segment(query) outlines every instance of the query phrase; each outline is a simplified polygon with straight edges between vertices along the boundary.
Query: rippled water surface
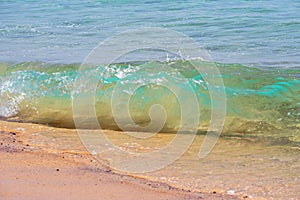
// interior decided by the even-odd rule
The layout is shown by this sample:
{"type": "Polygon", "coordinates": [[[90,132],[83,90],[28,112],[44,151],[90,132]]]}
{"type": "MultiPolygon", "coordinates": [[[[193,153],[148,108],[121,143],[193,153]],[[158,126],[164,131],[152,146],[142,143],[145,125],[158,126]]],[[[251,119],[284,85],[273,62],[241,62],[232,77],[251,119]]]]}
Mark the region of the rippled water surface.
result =
{"type": "Polygon", "coordinates": [[[236,1],[232,0],[226,1],[186,0],[148,1],[123,0],[117,1],[112,0],[86,1],[77,0],[69,1],[62,0],[46,1],[19,0],[15,1],[3,0],[0,5],[0,61],[20,62],[25,61],[40,61],[64,63],[80,63],[90,50],[100,42],[108,37],[126,30],[142,27],[161,27],[170,28],[188,35],[209,50],[214,60],[223,63],[238,63],[257,66],[300,66],[300,38],[299,34],[300,26],[300,2],[296,0],[248,1],[236,1]]]}

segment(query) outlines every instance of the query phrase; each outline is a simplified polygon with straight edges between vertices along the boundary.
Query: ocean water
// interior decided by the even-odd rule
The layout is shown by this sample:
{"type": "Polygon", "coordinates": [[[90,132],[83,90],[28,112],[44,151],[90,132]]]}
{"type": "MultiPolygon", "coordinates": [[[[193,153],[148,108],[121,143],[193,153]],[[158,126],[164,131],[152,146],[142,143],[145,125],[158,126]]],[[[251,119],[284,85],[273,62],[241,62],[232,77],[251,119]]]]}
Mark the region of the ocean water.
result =
{"type": "Polygon", "coordinates": [[[189,0],[185,1],[179,0],[153,1],[143,0],[93,0],[89,1],[75,0],[71,1],[58,0],[48,1],[18,0],[14,1],[4,0],[0,2],[0,62],[6,62],[17,63],[27,61],[37,61],[61,63],[81,63],[87,54],[100,42],[108,37],[130,29],[145,27],[158,27],[169,28],[184,33],[192,38],[209,51],[214,61],[221,63],[237,63],[257,67],[300,67],[300,38],[299,34],[300,26],[300,2],[296,0],[278,0],[266,1],[260,0],[252,1],[244,0],[240,1],[232,0],[224,1],[202,0],[189,0]]]}
{"type": "MultiPolygon", "coordinates": [[[[70,108],[70,100],[72,85],[76,77],[76,70],[88,54],[98,43],[111,36],[130,29],[146,27],[156,27],[169,28],[187,35],[200,44],[211,56],[211,61],[218,63],[226,89],[228,102],[227,117],[232,117],[240,128],[235,127],[230,131],[249,132],[257,128],[250,128],[241,124],[251,124],[256,127],[258,123],[264,124],[272,130],[287,128],[299,130],[299,93],[300,39],[299,35],[300,25],[300,1],[244,1],[240,2],[232,1],[166,1],[162,3],[158,1],[78,1],[27,1],[1,1],[0,8],[0,59],[2,71],[1,82],[1,95],[2,99],[0,113],[1,117],[15,117],[22,120],[66,127],[72,127],[72,118],[70,108]],[[53,117],[60,109],[67,113],[53,117]],[[49,113],[43,110],[47,108],[49,113]],[[4,71],[9,64],[8,70],[4,71]]],[[[138,121],[145,123],[150,120],[145,112],[151,103],[167,101],[167,97],[173,99],[174,105],[168,108],[171,117],[166,126],[166,130],[171,130],[177,127],[179,113],[174,99],[165,90],[144,88],[145,92],[138,92],[141,96],[146,95],[148,99],[146,108],[139,100],[139,95],[133,100],[141,108],[133,108],[137,114],[142,107],[142,116],[132,116],[138,121]]],[[[119,81],[118,74],[121,70],[126,74],[131,64],[125,63],[123,67],[112,67],[112,71],[104,82],[104,87],[99,87],[98,100],[104,104],[99,104],[99,118],[105,119],[104,127],[117,129],[110,114],[109,101],[112,86],[119,81]]],[[[203,117],[204,121],[209,119],[210,100],[204,84],[199,76],[183,62],[177,61],[174,65],[188,80],[197,93],[197,98],[202,101],[203,117]]],[[[147,78],[159,79],[170,74],[158,74],[147,78]]],[[[129,72],[129,79],[136,73],[142,73],[135,69],[129,72]]],[[[161,56],[158,61],[162,62],[166,61],[165,57],[161,56]]]]}

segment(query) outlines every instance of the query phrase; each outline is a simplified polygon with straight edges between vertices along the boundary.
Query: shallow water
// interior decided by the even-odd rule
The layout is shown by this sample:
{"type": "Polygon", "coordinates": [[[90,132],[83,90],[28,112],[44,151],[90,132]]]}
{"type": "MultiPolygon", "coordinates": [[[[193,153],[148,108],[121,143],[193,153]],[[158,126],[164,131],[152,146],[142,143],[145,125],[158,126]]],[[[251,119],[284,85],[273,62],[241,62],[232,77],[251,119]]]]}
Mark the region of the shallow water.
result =
{"type": "MultiPolygon", "coordinates": [[[[275,1],[271,2],[257,1],[244,1],[237,3],[233,1],[167,1],[163,3],[156,1],[91,1],[87,2],[77,1],[56,1],[48,2],[27,0],[25,1],[2,1],[0,7],[0,64],[0,92],[1,96],[0,109],[0,116],[10,120],[14,120],[47,124],[53,126],[74,128],[71,100],[77,92],[83,92],[84,88],[74,88],[74,84],[80,64],[65,64],[69,63],[80,63],[97,44],[108,37],[126,30],[148,26],[170,28],[188,35],[209,51],[212,56],[212,61],[216,61],[225,87],[227,110],[223,134],[248,134],[275,139],[280,138],[279,143],[292,143],[299,146],[300,87],[299,52],[299,10],[300,6],[298,1],[275,1]]],[[[197,60],[169,60],[164,53],[155,63],[145,59],[146,53],[142,59],[136,56],[136,60],[146,64],[147,68],[135,63],[116,64],[109,67],[91,68],[83,72],[88,76],[92,75],[99,83],[96,93],[96,114],[102,128],[119,130],[112,112],[111,99],[114,87],[118,85],[123,86],[124,92],[129,92],[132,96],[129,106],[132,120],[142,126],[149,124],[150,118],[148,112],[153,104],[162,104],[168,117],[162,131],[174,132],[180,128],[180,108],[174,95],[167,88],[157,86],[167,80],[171,80],[184,91],[192,91],[196,96],[199,103],[200,117],[199,131],[207,130],[211,115],[211,89],[203,76],[195,71],[188,63],[193,62],[200,67],[208,64],[197,60]],[[172,67],[176,73],[181,73],[182,77],[166,71],[159,71],[158,65],[167,65],[172,67]],[[139,83],[156,83],[141,87],[135,91],[130,91],[132,84],[139,83]]],[[[192,102],[189,96],[182,97],[188,105],[192,102]]],[[[123,101],[118,101],[116,107],[123,107],[123,101]]],[[[87,117],[85,126],[91,126],[87,117]]],[[[127,130],[135,129],[125,124],[127,130]]],[[[184,129],[191,129],[187,125],[184,129]]]]}
{"type": "MultiPolygon", "coordinates": [[[[147,62],[146,65],[119,64],[103,67],[93,67],[79,72],[86,77],[94,77],[98,83],[95,93],[95,105],[96,117],[100,123],[102,128],[120,130],[122,124],[122,130],[138,131],[131,123],[135,123],[140,126],[144,126],[150,123],[149,111],[152,106],[156,104],[163,106],[166,117],[166,123],[157,131],[168,132],[175,132],[181,129],[188,131],[194,128],[199,131],[206,131],[211,121],[212,102],[210,94],[218,91],[217,87],[209,87],[204,75],[200,74],[191,66],[191,62],[199,67],[204,67],[210,63],[197,60],[189,61],[182,61],[178,60],[165,62],[147,62]],[[193,93],[198,102],[200,117],[198,126],[182,124],[182,110],[189,115],[195,115],[195,107],[191,110],[189,105],[193,105],[193,93]],[[127,105],[133,122],[126,122],[128,116],[116,111],[127,105]],[[120,92],[130,96],[129,101],[115,96],[117,88],[121,88],[120,92]],[[171,66],[172,71],[164,70],[158,66],[171,66]],[[177,93],[173,93],[172,88],[168,84],[178,87],[177,93]],[[115,122],[117,116],[119,121],[115,122]],[[140,88],[135,88],[137,84],[140,88]]],[[[220,76],[224,82],[224,92],[226,96],[226,112],[225,123],[222,134],[233,135],[231,134],[249,135],[256,137],[264,137],[279,143],[299,146],[300,91],[299,68],[279,69],[267,69],[251,68],[240,65],[215,64],[220,71],[220,76]]],[[[91,101],[84,99],[91,87],[84,78],[75,84],[79,65],[51,65],[43,63],[23,63],[8,67],[0,76],[1,85],[0,90],[1,97],[0,108],[0,116],[8,120],[14,120],[26,122],[31,122],[69,128],[75,128],[74,120],[74,107],[85,110],[91,101]],[[82,105],[74,101],[74,97],[82,99],[82,105]],[[74,104],[72,109],[72,98],[74,104]]],[[[83,123],[75,127],[98,128],[90,122],[93,116],[86,112],[80,116],[76,116],[83,119],[83,123]]],[[[159,113],[152,116],[154,121],[161,118],[159,113]]],[[[221,112],[222,107],[215,109],[221,112]]]]}

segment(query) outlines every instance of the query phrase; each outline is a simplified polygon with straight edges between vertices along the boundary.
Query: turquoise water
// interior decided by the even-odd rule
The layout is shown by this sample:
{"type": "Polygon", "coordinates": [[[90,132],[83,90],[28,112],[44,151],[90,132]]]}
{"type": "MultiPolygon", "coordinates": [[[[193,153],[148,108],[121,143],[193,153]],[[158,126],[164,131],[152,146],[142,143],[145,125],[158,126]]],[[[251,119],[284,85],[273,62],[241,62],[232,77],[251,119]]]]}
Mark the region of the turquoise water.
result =
{"type": "MultiPolygon", "coordinates": [[[[286,137],[292,141],[299,141],[300,91],[300,2],[295,0],[284,1],[203,1],[190,0],[186,1],[135,1],[131,0],[123,1],[35,1],[28,0],[24,1],[1,1],[0,8],[0,82],[1,101],[0,106],[0,116],[6,119],[47,124],[62,127],[74,128],[71,100],[73,91],[80,92],[80,88],[74,88],[74,84],[80,64],[90,51],[101,41],[120,32],[141,27],[159,27],[168,28],[184,33],[196,41],[208,51],[221,73],[224,82],[227,101],[227,111],[224,132],[232,134],[234,133],[286,137]]],[[[110,103],[114,86],[118,83],[141,81],[148,84],[150,80],[157,83],[166,77],[173,78],[171,73],[156,73],[157,69],[151,68],[153,63],[136,57],[137,61],[147,63],[150,69],[143,71],[138,63],[115,64],[107,68],[92,68],[83,72],[95,74],[99,81],[99,85],[96,91],[96,110],[98,118],[103,128],[118,129],[113,117],[110,103]],[[138,75],[142,75],[145,79],[137,80],[138,75]]],[[[130,113],[134,121],[142,126],[150,122],[148,111],[152,105],[159,103],[165,107],[168,118],[162,131],[177,131],[180,123],[180,109],[175,96],[165,88],[152,85],[139,88],[133,95],[130,102],[130,113]]],[[[155,61],[171,66],[184,76],[195,93],[200,104],[201,120],[198,130],[205,130],[209,124],[211,108],[210,94],[203,78],[183,60],[167,61],[166,56],[155,61]]],[[[193,60],[198,67],[208,64],[199,60],[193,60]]]]}
{"type": "Polygon", "coordinates": [[[159,27],[170,28],[188,35],[209,51],[214,61],[221,63],[240,63],[248,66],[261,67],[271,66],[276,67],[300,67],[300,2],[296,0],[277,0],[265,1],[261,0],[253,1],[244,0],[240,1],[230,0],[226,1],[194,0],[183,1],[179,0],[153,1],[145,0],[96,0],[86,1],[76,0],[70,1],[60,0],[48,1],[18,0],[14,1],[2,0],[0,4],[0,61],[16,63],[27,61],[37,61],[61,63],[81,63],[85,56],[101,41],[108,37],[126,30],[142,27],[159,27]]]}
{"type": "MultiPolygon", "coordinates": [[[[217,64],[224,81],[227,105],[227,110],[223,132],[227,134],[235,134],[248,135],[285,138],[299,144],[300,88],[300,68],[279,69],[266,69],[250,68],[242,65],[226,64],[217,64]]],[[[164,87],[162,83],[170,81],[164,77],[170,77],[175,85],[186,91],[192,88],[192,92],[196,94],[199,103],[200,119],[199,131],[206,130],[210,122],[211,116],[211,99],[208,87],[202,76],[190,65],[190,61],[182,61],[178,60],[159,63],[171,67],[177,72],[183,75],[182,77],[175,76],[173,72],[163,71],[157,72],[157,62],[147,62],[147,69],[138,64],[115,64],[104,67],[94,67],[81,71],[87,77],[95,77],[99,82],[95,92],[95,103],[96,115],[102,128],[120,130],[115,122],[112,110],[112,94],[116,87],[126,88],[121,92],[130,93],[129,109],[132,119],[139,125],[144,126],[150,123],[149,111],[152,105],[159,104],[165,108],[167,119],[162,131],[177,131],[180,125],[181,109],[178,98],[169,88],[164,87]],[[142,86],[135,90],[132,84],[138,82],[142,82],[142,86]]],[[[1,84],[0,91],[1,97],[0,116],[13,120],[40,123],[61,127],[74,128],[72,105],[72,96],[77,95],[85,99],[85,93],[88,89],[85,78],[75,85],[75,80],[77,76],[79,65],[51,65],[43,63],[32,63],[28,62],[9,67],[0,77],[1,84]]],[[[194,60],[193,64],[203,67],[210,63],[194,60]]],[[[83,127],[96,128],[89,124],[90,116],[86,116],[86,123],[83,127]]],[[[115,107],[122,106],[128,103],[117,99],[115,107]]],[[[191,96],[183,96],[185,102],[191,101],[191,96]]],[[[84,104],[82,109],[86,109],[88,104],[84,104]]]]}

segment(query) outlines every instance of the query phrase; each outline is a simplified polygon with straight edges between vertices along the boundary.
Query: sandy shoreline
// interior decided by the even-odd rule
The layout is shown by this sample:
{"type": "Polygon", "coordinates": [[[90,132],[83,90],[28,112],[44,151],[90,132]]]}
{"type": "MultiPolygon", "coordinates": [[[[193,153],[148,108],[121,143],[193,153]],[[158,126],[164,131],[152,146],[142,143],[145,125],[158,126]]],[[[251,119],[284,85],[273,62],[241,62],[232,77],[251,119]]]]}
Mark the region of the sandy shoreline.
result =
{"type": "MultiPolygon", "coordinates": [[[[46,197],[49,199],[142,199],[239,199],[235,196],[216,193],[197,193],[172,187],[166,184],[118,174],[111,171],[111,170],[95,161],[93,157],[89,155],[79,155],[75,153],[51,153],[33,148],[22,140],[20,133],[8,130],[0,130],[0,163],[1,172],[0,179],[0,199],[42,199],[46,197]]],[[[5,129],[5,127],[0,128],[5,129]]]]}

